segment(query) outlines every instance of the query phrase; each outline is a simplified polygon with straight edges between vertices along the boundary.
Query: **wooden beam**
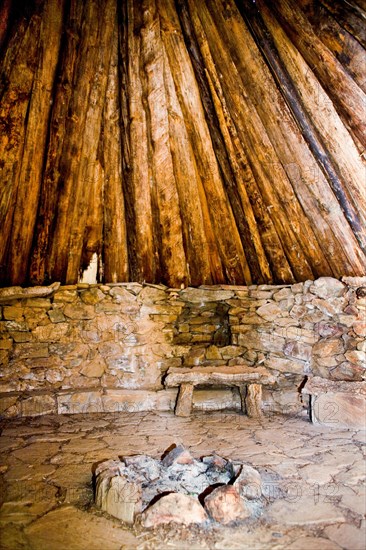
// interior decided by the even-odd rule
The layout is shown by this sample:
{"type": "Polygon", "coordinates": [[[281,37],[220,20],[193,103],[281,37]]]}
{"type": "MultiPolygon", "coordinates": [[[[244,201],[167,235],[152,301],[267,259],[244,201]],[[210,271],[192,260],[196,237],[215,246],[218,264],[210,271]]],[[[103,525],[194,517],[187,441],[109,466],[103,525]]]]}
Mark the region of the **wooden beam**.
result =
{"type": "Polygon", "coordinates": [[[43,10],[38,46],[39,50],[38,59],[27,116],[26,131],[19,178],[19,184],[11,232],[8,268],[12,284],[18,285],[23,284],[28,280],[28,267],[35,227],[43,173],[44,153],[49,125],[49,121],[56,68],[58,63],[62,30],[64,2],[57,0],[46,0],[43,10]]]}
{"type": "Polygon", "coordinates": [[[213,15],[204,4],[200,3],[197,10],[205,31],[211,53],[219,74],[222,75],[221,84],[239,135],[244,147],[261,196],[279,235],[292,270],[297,278],[310,278],[313,273],[304,251],[309,244],[309,238],[301,244],[302,234],[308,226],[301,210],[295,199],[293,191],[264,126],[239,74],[228,49],[228,39],[225,35],[225,22],[216,23],[213,19],[213,15]],[[289,216],[296,221],[289,226],[287,222],[289,216]],[[242,106],[238,112],[237,105],[242,106]]]}
{"type": "Polygon", "coordinates": [[[359,273],[364,270],[365,256],[352,228],[357,232],[360,243],[364,243],[363,225],[365,220],[366,192],[360,183],[364,178],[364,164],[351,137],[326,93],[319,85],[316,77],[265,4],[260,0],[259,4],[262,18],[261,28],[267,29],[266,36],[272,39],[274,50],[268,54],[268,64],[274,63],[272,71],[280,75],[281,68],[276,69],[276,61],[272,58],[278,54],[284,73],[283,78],[289,83],[290,89],[278,82],[285,97],[289,95],[288,100],[295,117],[305,137],[309,134],[310,146],[313,147],[314,157],[319,164],[314,166],[309,163],[302,168],[298,175],[299,180],[308,180],[310,188],[316,198],[314,208],[319,209],[321,215],[327,223],[333,235],[325,232],[326,238],[321,238],[327,245],[324,250],[335,275],[340,277],[342,273],[355,272],[359,273]],[[351,218],[351,223],[347,223],[346,213],[341,211],[342,201],[351,218]],[[327,180],[323,174],[327,165],[332,168],[327,180]],[[296,90],[291,86],[291,82],[296,82],[296,90]],[[332,182],[332,176],[335,172],[335,178],[332,182]]]}
{"type": "Polygon", "coordinates": [[[19,34],[20,46],[16,42],[11,42],[12,47],[16,47],[13,55],[6,56],[6,60],[12,61],[12,66],[5,64],[8,69],[4,76],[7,76],[1,99],[0,114],[0,176],[1,180],[0,193],[0,283],[5,284],[13,284],[13,273],[8,267],[8,254],[11,237],[11,230],[17,199],[17,195],[21,182],[22,161],[24,146],[26,138],[26,119],[31,97],[32,89],[37,68],[37,63],[39,48],[39,38],[41,26],[41,18],[34,14],[25,30],[19,34]]]}
{"type": "Polygon", "coordinates": [[[100,188],[103,190],[102,203],[103,212],[102,216],[103,222],[103,277],[106,282],[120,282],[129,280],[129,269],[125,204],[124,200],[126,175],[122,173],[122,143],[121,130],[120,81],[118,69],[118,21],[116,20],[112,44],[112,49],[103,115],[101,139],[98,154],[101,158],[103,183],[100,188]]]}
{"type": "MultiPolygon", "coordinates": [[[[262,247],[249,200],[246,200],[245,207],[242,203],[237,178],[238,172],[237,167],[231,165],[224,136],[225,128],[220,127],[219,116],[216,110],[218,106],[213,97],[213,93],[208,79],[204,60],[199,47],[186,2],[182,0],[177,0],[178,13],[186,45],[189,52],[197,81],[199,86],[202,102],[214,149],[222,174],[226,190],[232,209],[246,256],[253,280],[260,283],[271,278],[266,258],[262,247]]],[[[230,160],[236,162],[232,155],[230,160]]],[[[248,197],[245,193],[244,200],[248,197]]]]}
{"type": "Polygon", "coordinates": [[[338,112],[361,143],[366,143],[366,124],[364,115],[365,95],[362,91],[347,73],[341,64],[317,36],[306,17],[293,0],[283,0],[274,4],[265,0],[266,4],[279,19],[289,37],[314,72],[322,86],[332,100],[338,112]]]}
{"type": "Polygon", "coordinates": [[[64,143],[68,139],[70,122],[69,117],[69,108],[74,86],[74,75],[77,62],[84,10],[83,5],[77,0],[71,0],[67,7],[64,26],[65,30],[65,39],[63,45],[59,67],[56,79],[56,84],[53,94],[53,101],[47,146],[45,165],[41,189],[35,237],[29,272],[30,281],[34,284],[42,284],[51,280],[65,280],[66,266],[54,273],[54,260],[51,261],[50,254],[52,246],[58,210],[58,200],[63,188],[65,175],[62,163],[64,143]]]}
{"type": "Polygon", "coordinates": [[[148,132],[150,144],[151,184],[155,192],[158,223],[157,230],[159,241],[159,251],[162,274],[161,280],[173,287],[178,287],[182,284],[187,285],[188,277],[182,230],[182,223],[170,144],[170,134],[167,96],[164,75],[166,61],[164,57],[164,50],[161,38],[161,32],[159,16],[156,7],[155,0],[144,0],[142,7],[142,16],[144,23],[141,29],[141,62],[144,69],[144,92],[146,96],[148,119],[148,132]]]}
{"type": "Polygon", "coordinates": [[[50,253],[50,260],[53,278],[68,283],[74,282],[78,279],[81,263],[83,238],[89,200],[89,192],[87,182],[92,181],[97,152],[110,57],[113,32],[113,23],[116,11],[116,0],[107,0],[103,10],[99,9],[99,2],[95,0],[88,0],[85,5],[85,16],[80,44],[80,48],[74,76],[74,85],[69,107],[69,117],[67,127],[68,138],[64,145],[61,163],[61,174],[63,185],[59,198],[55,231],[50,253]],[[92,56],[91,51],[96,52],[92,56]]]}
{"type": "Polygon", "coordinates": [[[207,125],[199,92],[193,69],[184,42],[177,14],[172,0],[165,1],[159,0],[158,7],[161,20],[162,36],[170,64],[175,84],[188,132],[193,143],[196,160],[203,186],[218,248],[225,271],[226,280],[234,284],[245,281],[249,284],[251,280],[250,272],[233,214],[223,183],[207,125]]]}
{"type": "Polygon", "coordinates": [[[338,0],[321,0],[321,1],[335,18],[349,33],[353,35],[363,48],[366,48],[366,45],[365,6],[359,8],[358,4],[348,0],[346,2],[338,0]]]}

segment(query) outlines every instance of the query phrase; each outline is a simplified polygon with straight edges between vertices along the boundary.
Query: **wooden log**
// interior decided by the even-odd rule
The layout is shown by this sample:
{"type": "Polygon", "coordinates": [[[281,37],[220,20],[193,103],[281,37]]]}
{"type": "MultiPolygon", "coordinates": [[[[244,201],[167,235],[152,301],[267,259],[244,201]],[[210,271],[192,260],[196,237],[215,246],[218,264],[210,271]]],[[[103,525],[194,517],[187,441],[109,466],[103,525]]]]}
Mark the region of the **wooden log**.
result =
{"type": "Polygon", "coordinates": [[[120,81],[118,71],[118,21],[116,21],[114,31],[113,42],[104,109],[100,147],[100,154],[102,158],[103,174],[103,259],[103,270],[104,280],[108,282],[120,282],[129,280],[129,267],[125,207],[124,198],[125,174],[122,174],[122,149],[121,126],[121,113],[119,97],[120,81]]]}
{"type": "Polygon", "coordinates": [[[97,151],[100,129],[110,56],[113,31],[113,23],[116,11],[116,0],[108,0],[102,11],[97,0],[88,0],[84,8],[85,12],[79,54],[75,72],[74,86],[69,108],[70,116],[67,126],[68,138],[64,145],[61,163],[61,171],[63,179],[63,185],[59,198],[55,231],[50,253],[50,260],[53,278],[70,283],[75,282],[78,278],[81,262],[82,248],[89,196],[85,183],[92,180],[97,151]],[[87,98],[87,105],[85,108],[85,98],[87,98]],[[96,52],[91,56],[91,50],[96,52]]]}
{"type": "Polygon", "coordinates": [[[346,30],[352,34],[363,47],[366,48],[366,37],[365,14],[355,2],[355,4],[351,1],[343,2],[339,0],[321,0],[321,1],[335,18],[346,30]]]}
{"type": "MultiPolygon", "coordinates": [[[[304,136],[311,140],[315,158],[319,161],[319,169],[315,166],[311,170],[302,169],[301,178],[307,175],[323,217],[328,223],[334,236],[327,236],[326,242],[333,242],[326,255],[336,277],[340,277],[343,272],[364,271],[364,255],[351,230],[352,225],[362,245],[364,238],[362,227],[365,222],[365,190],[358,184],[364,177],[364,164],[358,153],[357,148],[327,95],[318,84],[315,76],[302,57],[293,45],[263,2],[259,2],[262,18],[261,28],[269,30],[265,36],[272,36],[274,44],[284,66],[285,73],[281,84],[283,93],[289,95],[288,100],[294,114],[299,116],[298,123],[303,128],[304,136]],[[320,167],[325,168],[330,165],[331,171],[328,178],[332,191],[323,176],[320,167]],[[344,218],[347,213],[352,223],[348,224],[344,218]],[[296,83],[296,92],[291,85],[291,81],[296,83]],[[285,87],[290,78],[290,90],[285,87]],[[339,202],[334,202],[334,193],[339,202]],[[341,210],[341,205],[345,211],[344,215],[341,210]],[[335,171],[335,179],[331,178],[335,171]],[[322,167],[326,161],[327,165],[322,167]]],[[[269,52],[269,63],[275,63],[274,73],[279,76],[281,69],[274,58],[276,54],[269,52]]]]}
{"type": "MultiPolygon", "coordinates": [[[[284,168],[291,187],[287,193],[294,193],[296,197],[292,206],[292,212],[287,210],[292,219],[301,220],[298,238],[313,272],[317,276],[326,274],[330,268],[329,245],[337,247],[332,230],[333,218],[327,223],[327,216],[317,207],[322,197],[322,187],[328,185],[323,175],[319,170],[320,188],[319,193],[315,194],[309,175],[318,169],[316,158],[318,158],[322,169],[330,181],[352,226],[361,238],[360,224],[360,216],[343,186],[326,149],[319,139],[308,116],[303,109],[295,88],[287,74],[263,29],[263,22],[251,3],[244,1],[242,10],[255,33],[262,52],[258,49],[242,19],[234,8],[226,25],[221,21],[231,55],[235,61],[243,81],[271,140],[275,144],[279,162],[284,168]],[[272,69],[272,73],[282,91],[282,97],[273,78],[264,62],[262,54],[266,57],[272,69]],[[301,130],[296,125],[293,114],[301,130]],[[257,76],[253,80],[253,71],[257,76]],[[327,244],[323,244],[325,235],[327,244]]],[[[343,229],[344,220],[342,215],[341,225],[343,229]]],[[[283,184],[279,179],[276,186],[283,184]]]]}
{"type": "Polygon", "coordinates": [[[60,47],[63,18],[63,3],[58,0],[46,0],[43,11],[40,32],[38,64],[35,74],[30,102],[28,109],[26,131],[19,178],[20,184],[17,193],[16,205],[12,224],[8,265],[9,274],[12,284],[22,284],[26,282],[28,274],[28,267],[37,213],[43,171],[44,153],[48,129],[52,94],[60,47]]]}
{"type": "Polygon", "coordinates": [[[350,2],[355,6],[357,6],[359,10],[361,15],[366,14],[366,0],[353,0],[353,2],[350,2]]]}
{"type": "Polygon", "coordinates": [[[225,30],[217,26],[204,3],[199,3],[198,12],[205,31],[214,62],[219,73],[223,75],[221,81],[225,96],[231,110],[238,132],[239,126],[236,121],[240,121],[240,137],[245,146],[249,161],[264,202],[269,210],[270,215],[283,244],[288,260],[297,279],[310,278],[314,275],[303,250],[309,245],[309,240],[301,243],[303,228],[299,226],[304,222],[308,226],[300,209],[283,168],[278,158],[264,126],[252,101],[246,92],[227,48],[227,38],[221,35],[225,30]],[[289,226],[287,222],[290,216],[295,221],[289,226]],[[240,112],[237,112],[237,104],[241,105],[240,112]]]}
{"type": "Polygon", "coordinates": [[[17,57],[20,53],[25,34],[31,22],[33,25],[32,19],[28,20],[24,17],[17,21],[17,25],[12,25],[10,31],[9,29],[6,45],[1,53],[1,67],[0,90],[0,97],[2,97],[9,84],[10,75],[15,66],[17,57]]]}
{"type": "Polygon", "coordinates": [[[197,165],[199,169],[211,217],[211,221],[222,261],[225,268],[227,281],[233,283],[241,281],[251,282],[250,272],[232,211],[226,194],[213,148],[192,66],[187,51],[185,47],[177,14],[174,8],[173,0],[163,1],[159,0],[157,4],[161,18],[162,38],[166,49],[183,115],[194,147],[197,165]],[[222,231],[224,226],[227,231],[222,231]]]}
{"type": "Polygon", "coordinates": [[[123,42],[121,42],[120,50],[123,61],[122,87],[125,81],[126,93],[122,92],[122,116],[124,121],[123,144],[124,166],[126,170],[126,221],[127,229],[131,279],[138,281],[152,281],[157,280],[159,271],[159,261],[158,248],[153,233],[153,226],[152,199],[150,186],[151,176],[151,168],[149,162],[149,152],[146,115],[140,74],[141,40],[139,36],[139,31],[142,24],[139,19],[139,6],[132,1],[128,0],[124,16],[123,42]]]}
{"type": "Polygon", "coordinates": [[[362,91],[346,72],[341,64],[324,45],[316,35],[309,22],[293,0],[284,0],[277,4],[270,3],[266,0],[266,4],[279,19],[289,37],[312,69],[323,87],[331,98],[338,112],[361,143],[366,143],[366,125],[364,115],[365,95],[362,91]]]}
{"type": "Polygon", "coordinates": [[[12,0],[4,0],[0,8],[0,51],[2,47],[9,31],[9,18],[12,4],[12,0]]]}
{"type": "MultiPolygon", "coordinates": [[[[193,7],[190,11],[190,16],[201,52],[210,89],[221,130],[229,156],[231,165],[236,178],[244,211],[251,226],[252,236],[261,266],[262,274],[270,280],[272,276],[268,274],[267,260],[275,280],[279,282],[295,280],[289,265],[281,242],[269,214],[269,211],[263,201],[245,152],[243,145],[243,141],[239,136],[236,128],[240,123],[236,114],[236,105],[241,102],[240,93],[229,96],[226,101],[221,85],[209,48],[207,39],[198,16],[193,7]],[[235,124],[230,113],[229,103],[233,113],[235,113],[235,124]],[[251,217],[252,208],[254,221],[251,217]],[[264,254],[261,249],[263,245],[264,254]]],[[[243,137],[246,130],[241,126],[243,137]]]]}
{"type": "Polygon", "coordinates": [[[77,0],[72,0],[68,6],[65,21],[65,38],[55,87],[50,125],[50,134],[48,139],[45,166],[41,189],[37,223],[29,273],[29,278],[33,284],[39,284],[57,278],[61,281],[61,269],[55,276],[54,266],[50,258],[50,252],[54,236],[55,220],[58,208],[58,199],[62,189],[64,178],[62,163],[64,141],[68,139],[69,126],[69,108],[73,90],[74,74],[78,55],[84,9],[82,4],[77,0]]]}
{"type": "Polygon", "coordinates": [[[339,61],[347,72],[364,92],[366,92],[366,80],[364,67],[365,65],[365,50],[355,38],[334,19],[325,7],[319,3],[315,3],[308,7],[306,0],[301,0],[300,4],[302,8],[314,29],[315,32],[320,39],[339,61]]]}
{"type": "MultiPolygon", "coordinates": [[[[184,37],[191,59],[197,81],[200,89],[200,93],[215,153],[220,166],[229,200],[231,205],[253,280],[259,283],[270,280],[271,276],[269,272],[268,264],[260,240],[252,209],[246,193],[241,196],[237,179],[238,173],[237,166],[231,166],[224,137],[225,128],[221,128],[216,110],[217,104],[212,96],[213,94],[207,76],[204,62],[189,15],[187,3],[182,0],[176,2],[178,9],[178,13],[184,37]],[[241,197],[246,201],[245,205],[242,204],[241,197]]],[[[235,160],[231,156],[231,161],[235,160]]]]}
{"type": "Polygon", "coordinates": [[[187,285],[188,279],[186,260],[183,242],[182,225],[172,157],[170,146],[170,136],[167,97],[164,76],[164,54],[161,39],[160,23],[154,0],[144,0],[142,5],[144,25],[141,29],[141,59],[144,69],[146,89],[145,90],[148,107],[148,131],[151,144],[151,154],[150,159],[152,171],[152,185],[156,194],[159,240],[159,252],[161,261],[162,281],[173,287],[178,287],[182,284],[187,285]]]}
{"type": "Polygon", "coordinates": [[[178,99],[168,60],[164,49],[164,71],[165,83],[168,105],[168,114],[170,137],[170,145],[182,219],[182,227],[190,285],[196,286],[225,280],[222,264],[219,256],[210,221],[206,202],[191,142],[188,135],[181,108],[178,99]]]}
{"type": "Polygon", "coordinates": [[[0,179],[1,183],[0,190],[0,284],[11,284],[12,280],[7,265],[7,256],[11,234],[11,227],[16,204],[16,199],[20,181],[21,165],[26,131],[25,124],[34,78],[37,69],[38,43],[41,24],[41,18],[35,14],[31,19],[19,44],[12,43],[16,50],[15,54],[7,57],[14,61],[8,73],[8,81],[1,97],[0,116],[0,179]]]}
{"type": "MultiPolygon", "coordinates": [[[[228,48],[235,62],[244,85],[254,104],[272,144],[276,144],[276,155],[272,156],[275,170],[279,167],[276,187],[281,188],[287,197],[292,197],[291,202],[284,201],[284,207],[291,219],[298,220],[299,224],[293,224],[304,255],[316,276],[323,275],[329,271],[329,266],[324,254],[327,248],[323,251],[318,241],[322,241],[325,232],[332,236],[331,230],[324,222],[323,215],[318,212],[317,202],[306,176],[309,167],[316,166],[316,161],[311,155],[267,67],[246,26],[233,4],[230,18],[223,19],[219,14],[220,10],[216,10],[216,19],[226,36],[228,48]],[[302,177],[294,180],[294,167],[295,177],[298,169],[302,177]],[[297,166],[293,166],[294,157],[297,161],[297,166]],[[282,166],[286,174],[281,176],[282,166]]],[[[252,6],[247,5],[247,10],[252,6]]]]}

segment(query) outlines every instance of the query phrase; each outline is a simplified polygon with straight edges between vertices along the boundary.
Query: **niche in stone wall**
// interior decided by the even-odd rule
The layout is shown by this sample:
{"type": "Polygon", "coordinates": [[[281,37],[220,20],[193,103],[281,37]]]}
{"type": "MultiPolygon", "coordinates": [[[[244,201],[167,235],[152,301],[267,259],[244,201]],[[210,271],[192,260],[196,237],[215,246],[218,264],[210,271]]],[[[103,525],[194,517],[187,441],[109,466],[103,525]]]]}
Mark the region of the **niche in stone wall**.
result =
{"type": "Polygon", "coordinates": [[[202,346],[214,345],[218,347],[223,347],[231,344],[231,335],[228,312],[230,306],[223,302],[214,301],[216,302],[196,303],[187,303],[184,307],[175,324],[174,329],[174,344],[196,344],[202,346]]]}

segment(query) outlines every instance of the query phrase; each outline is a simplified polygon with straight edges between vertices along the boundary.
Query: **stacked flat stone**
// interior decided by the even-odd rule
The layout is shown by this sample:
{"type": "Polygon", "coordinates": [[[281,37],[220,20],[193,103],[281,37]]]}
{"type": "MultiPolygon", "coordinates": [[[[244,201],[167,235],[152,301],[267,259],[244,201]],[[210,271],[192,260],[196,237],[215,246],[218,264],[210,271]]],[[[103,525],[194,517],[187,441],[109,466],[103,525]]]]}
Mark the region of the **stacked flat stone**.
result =
{"type": "MultiPolygon", "coordinates": [[[[179,289],[171,289],[161,285],[142,285],[135,283],[38,287],[27,289],[16,287],[0,289],[0,412],[3,416],[34,415],[49,413],[73,413],[157,410],[173,410],[178,389],[164,389],[163,379],[169,368],[247,365],[254,368],[265,367],[276,379],[276,386],[263,388],[262,409],[274,413],[299,414],[307,405],[305,396],[301,399],[298,389],[305,381],[305,376],[313,376],[336,381],[362,382],[365,373],[366,337],[366,277],[335,279],[324,277],[317,280],[292,285],[220,286],[179,289]]],[[[193,408],[197,410],[241,409],[240,393],[234,388],[196,389],[193,398],[193,408]]]]}

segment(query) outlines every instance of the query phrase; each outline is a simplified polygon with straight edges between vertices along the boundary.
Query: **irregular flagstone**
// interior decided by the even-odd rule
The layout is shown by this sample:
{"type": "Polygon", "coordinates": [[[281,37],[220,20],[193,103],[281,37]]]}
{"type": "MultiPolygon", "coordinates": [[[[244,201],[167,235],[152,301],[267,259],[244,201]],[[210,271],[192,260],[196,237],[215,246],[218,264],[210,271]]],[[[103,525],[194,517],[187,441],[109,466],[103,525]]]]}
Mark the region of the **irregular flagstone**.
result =
{"type": "Polygon", "coordinates": [[[79,487],[92,486],[92,464],[83,463],[81,464],[66,464],[61,466],[57,468],[56,472],[49,477],[49,481],[58,486],[71,488],[75,487],[79,487]]]}
{"type": "Polygon", "coordinates": [[[269,521],[275,524],[302,525],[314,525],[335,522],[345,522],[345,516],[336,506],[329,502],[323,500],[317,501],[316,496],[303,494],[303,485],[294,483],[292,488],[294,492],[288,498],[290,502],[283,498],[279,498],[268,507],[266,511],[269,521]]]}
{"type": "Polygon", "coordinates": [[[366,487],[364,483],[361,485],[352,487],[346,486],[348,485],[339,484],[339,493],[341,497],[339,504],[340,506],[350,510],[354,513],[364,517],[366,510],[366,487]]]}
{"type": "Polygon", "coordinates": [[[341,525],[333,525],[325,528],[324,533],[333,541],[339,545],[343,548],[348,548],[354,550],[364,550],[365,546],[365,528],[366,526],[364,521],[360,528],[359,528],[354,525],[347,524],[341,525]]]}
{"type": "Polygon", "coordinates": [[[134,548],[138,546],[139,542],[130,531],[125,530],[113,520],[91,514],[80,510],[73,506],[64,506],[50,512],[25,529],[25,534],[30,544],[31,548],[47,548],[47,550],[64,550],[68,548],[75,550],[102,550],[119,550],[123,547],[128,548],[134,548]]]}
{"type": "Polygon", "coordinates": [[[14,450],[13,456],[26,463],[37,464],[41,464],[45,462],[50,457],[57,453],[60,447],[60,443],[36,442],[38,443],[33,443],[15,451],[14,450]]]}
{"type": "Polygon", "coordinates": [[[62,445],[62,452],[82,454],[95,450],[105,448],[105,444],[100,440],[96,438],[94,439],[89,438],[89,439],[75,439],[67,443],[62,445]]]}
{"type": "Polygon", "coordinates": [[[297,539],[286,547],[287,550],[340,550],[342,547],[326,538],[320,537],[311,537],[313,536],[305,537],[304,536],[297,539]]]}
{"type": "MultiPolygon", "coordinates": [[[[10,467],[2,477],[7,486],[1,495],[3,499],[15,498],[18,493],[18,477],[26,475],[28,463],[34,465],[29,470],[37,480],[47,475],[47,484],[53,492],[54,496],[40,492],[44,502],[31,502],[29,498],[32,490],[27,491],[27,500],[6,504],[4,519],[5,526],[1,526],[1,542],[15,540],[17,531],[27,524],[25,548],[51,548],[60,549],[93,547],[88,532],[93,533],[94,548],[107,548],[116,533],[124,532],[124,538],[111,548],[134,547],[119,521],[95,516],[92,508],[87,512],[82,512],[73,507],[61,505],[62,500],[90,504],[92,499],[91,478],[96,462],[124,455],[149,453],[158,459],[173,440],[188,447],[192,456],[212,455],[214,450],[220,455],[236,461],[248,461],[259,468],[263,476],[264,496],[271,502],[261,520],[274,511],[274,522],[270,515],[268,525],[254,524],[220,528],[209,534],[209,547],[226,548],[242,548],[244,540],[246,546],[283,549],[306,550],[335,550],[338,538],[331,539],[323,529],[323,525],[335,527],[360,519],[363,514],[363,493],[364,463],[360,449],[365,440],[365,432],[311,424],[305,419],[286,419],[273,415],[263,424],[231,411],[209,413],[194,413],[189,419],[179,418],[168,412],[101,414],[74,416],[46,416],[25,420],[20,418],[7,421],[0,443],[6,437],[1,463],[10,467]],[[58,451],[55,455],[52,444],[68,445],[63,436],[76,437],[83,434],[82,442],[90,439],[103,442],[100,457],[93,458],[91,450],[86,464],[83,454],[58,451]],[[11,439],[26,450],[34,437],[41,439],[49,453],[44,459],[44,465],[33,461],[33,454],[23,456],[23,464],[12,454],[17,451],[10,443],[11,439]],[[336,494],[331,494],[332,484],[307,483],[296,474],[305,464],[309,473],[318,469],[331,472],[338,490],[336,494]],[[57,472],[49,473],[56,465],[64,469],[58,477],[57,472]],[[355,458],[350,467],[347,463],[349,456],[355,458]],[[16,473],[12,477],[12,468],[23,468],[16,473]],[[289,524],[291,518],[303,523],[289,524]],[[279,492],[275,499],[272,492],[277,488],[279,492]],[[282,502],[287,508],[275,509],[282,502]],[[304,548],[295,544],[299,539],[304,548]],[[11,516],[16,524],[8,523],[11,516]],[[55,511],[47,513],[54,506],[55,511]]],[[[181,539],[176,528],[163,532],[142,529],[139,533],[139,544],[165,548],[167,538],[180,549],[186,545],[193,548],[205,546],[205,534],[185,526],[181,539]]],[[[32,479],[25,479],[31,488],[35,484],[32,479]]],[[[19,547],[10,543],[9,550],[19,547]]]]}

